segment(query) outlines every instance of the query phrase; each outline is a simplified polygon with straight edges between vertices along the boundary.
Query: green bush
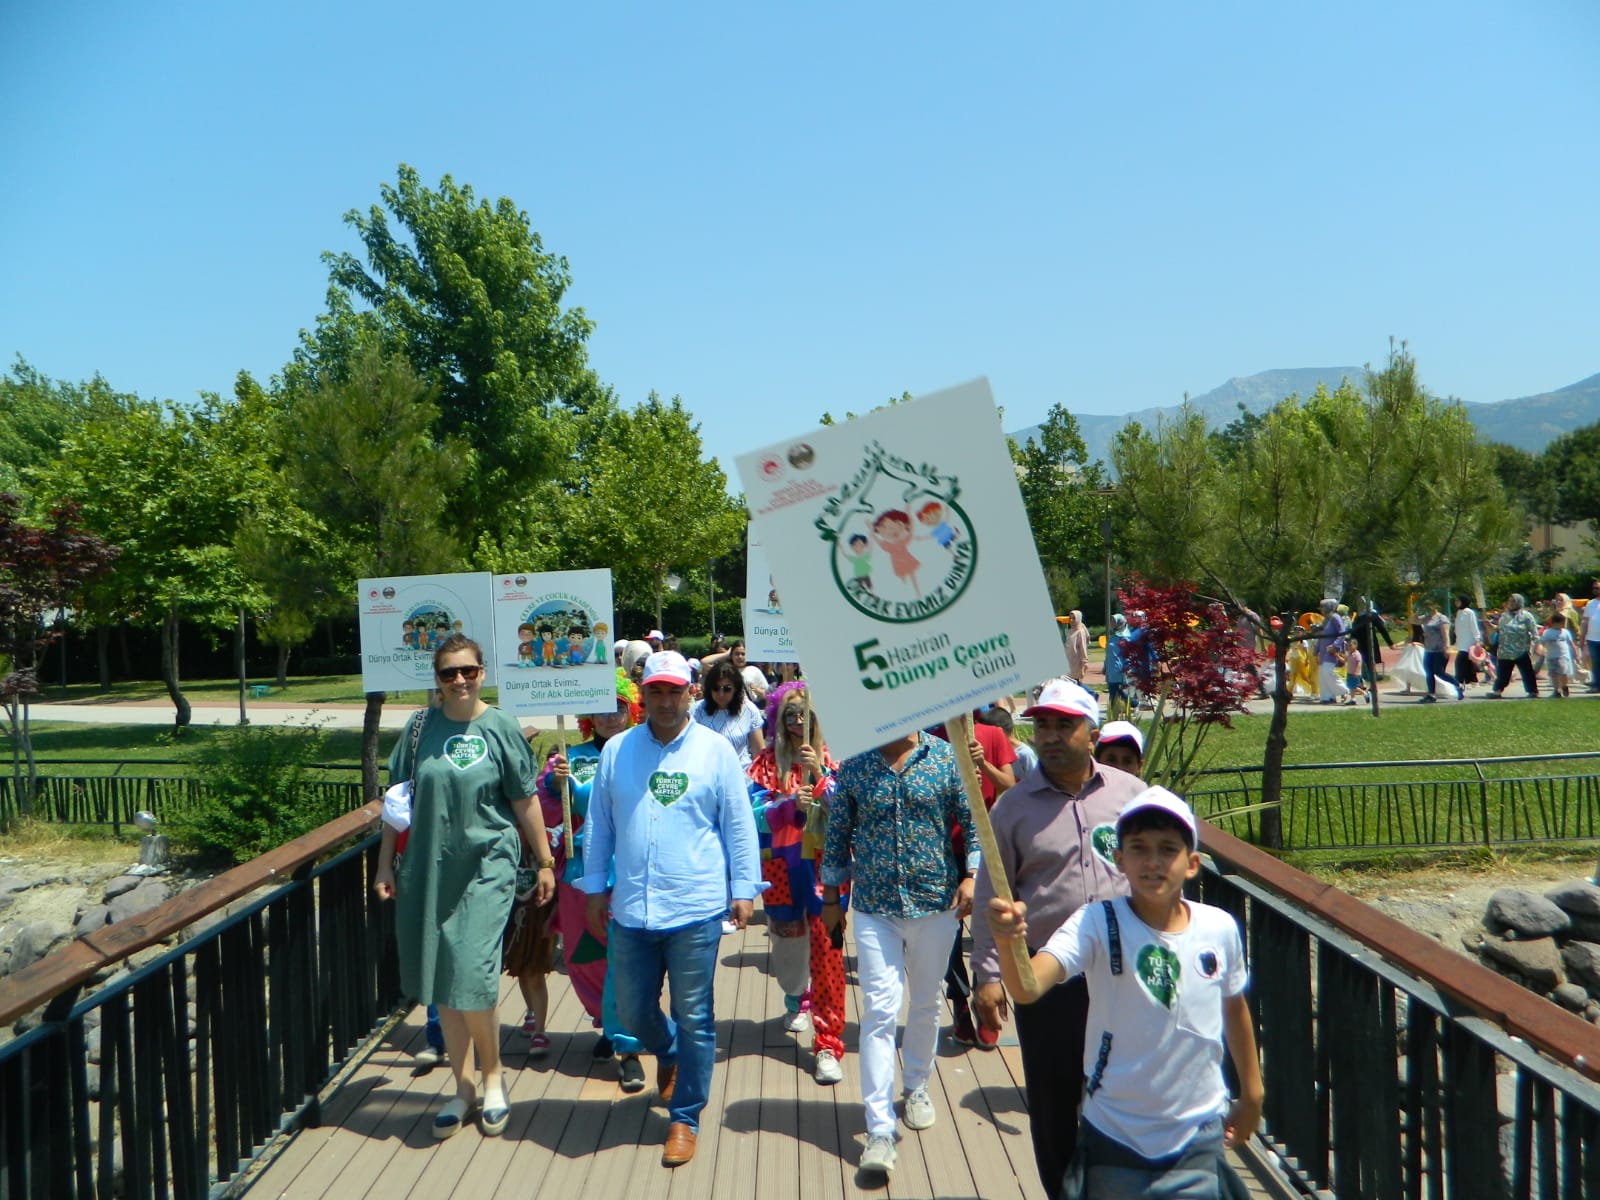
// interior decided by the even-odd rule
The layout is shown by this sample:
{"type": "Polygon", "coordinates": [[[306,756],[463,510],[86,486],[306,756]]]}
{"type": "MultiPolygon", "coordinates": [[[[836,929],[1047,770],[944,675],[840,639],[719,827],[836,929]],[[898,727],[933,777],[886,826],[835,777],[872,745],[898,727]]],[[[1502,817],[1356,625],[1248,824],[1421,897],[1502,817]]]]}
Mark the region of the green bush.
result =
{"type": "Polygon", "coordinates": [[[304,785],[314,777],[309,768],[323,759],[327,738],[320,726],[234,726],[220,730],[218,736],[194,747],[193,769],[201,790],[194,803],[172,815],[168,832],[177,846],[211,860],[242,863],[312,830],[340,814],[341,802],[304,785]]]}
{"type": "Polygon", "coordinates": [[[1589,597],[1591,590],[1591,582],[1596,576],[1587,571],[1579,572],[1551,574],[1523,573],[1487,578],[1483,581],[1486,601],[1489,607],[1499,607],[1510,593],[1519,593],[1525,596],[1529,604],[1550,598],[1560,591],[1574,598],[1589,597]]]}

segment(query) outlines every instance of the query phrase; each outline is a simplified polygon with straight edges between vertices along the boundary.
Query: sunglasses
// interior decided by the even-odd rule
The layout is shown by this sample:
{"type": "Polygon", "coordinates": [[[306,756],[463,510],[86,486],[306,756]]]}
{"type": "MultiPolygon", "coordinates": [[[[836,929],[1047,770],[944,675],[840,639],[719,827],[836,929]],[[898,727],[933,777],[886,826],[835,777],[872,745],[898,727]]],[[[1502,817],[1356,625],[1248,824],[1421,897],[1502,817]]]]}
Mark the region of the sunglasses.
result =
{"type": "Polygon", "coordinates": [[[443,681],[449,682],[459,678],[468,682],[478,679],[484,668],[480,665],[465,665],[440,668],[436,673],[438,678],[443,681]]]}
{"type": "Polygon", "coordinates": [[[715,692],[722,692],[726,691],[730,692],[734,690],[734,684],[725,682],[716,684],[711,688],[715,692]]]}

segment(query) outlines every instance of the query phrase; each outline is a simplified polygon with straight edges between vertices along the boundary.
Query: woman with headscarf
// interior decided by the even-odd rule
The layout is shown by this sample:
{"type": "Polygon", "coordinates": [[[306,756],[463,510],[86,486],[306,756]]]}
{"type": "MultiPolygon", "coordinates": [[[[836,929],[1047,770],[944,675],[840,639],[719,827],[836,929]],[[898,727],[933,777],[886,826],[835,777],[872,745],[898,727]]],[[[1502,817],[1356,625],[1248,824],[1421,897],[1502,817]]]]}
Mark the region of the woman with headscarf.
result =
{"type": "Polygon", "coordinates": [[[1088,654],[1089,650],[1088,637],[1081,611],[1074,609],[1069,612],[1066,624],[1063,630],[1063,641],[1067,659],[1067,673],[1070,678],[1081,683],[1085,679],[1088,667],[1088,654]]]}
{"type": "Polygon", "coordinates": [[[796,1033],[811,1027],[816,1081],[825,1085],[839,1082],[842,1076],[844,1001],[842,954],[823,924],[821,892],[815,864],[822,851],[826,798],[831,793],[834,764],[825,747],[814,711],[806,728],[804,682],[796,681],[778,685],[768,696],[766,719],[768,743],[747,769],[762,851],[763,879],[771,885],[761,898],[767,914],[773,971],[785,995],[786,1029],[796,1033]]]}
{"type": "Polygon", "coordinates": [[[1125,656],[1127,640],[1130,636],[1126,617],[1121,612],[1112,616],[1112,625],[1107,638],[1104,662],[1104,671],[1108,689],[1107,713],[1116,713],[1127,709],[1129,703],[1126,687],[1127,678],[1125,656]]]}
{"type": "Polygon", "coordinates": [[[1539,633],[1538,623],[1526,606],[1525,596],[1515,592],[1508,597],[1497,625],[1496,677],[1488,698],[1499,699],[1509,681],[1514,666],[1519,673],[1526,693],[1530,698],[1538,696],[1537,678],[1531,655],[1532,646],[1539,633]]]}
{"type": "Polygon", "coordinates": [[[637,687],[619,667],[615,675],[615,708],[578,718],[581,743],[550,756],[536,784],[547,827],[561,831],[554,852],[557,864],[557,912],[553,928],[561,934],[562,954],[571,986],[595,1027],[603,1030],[593,1049],[594,1060],[603,1061],[620,1054],[619,1074],[623,1092],[642,1091],[646,1079],[638,1059],[639,1041],[619,1028],[606,1000],[607,958],[605,938],[598,938],[588,929],[585,919],[586,894],[576,886],[584,871],[584,847],[591,786],[603,747],[610,740],[643,719],[637,687]],[[563,827],[562,782],[568,787],[572,829],[563,827]]]}
{"type": "Polygon", "coordinates": [[[432,1118],[433,1137],[446,1138],[458,1132],[475,1106],[480,1106],[481,1131],[492,1137],[503,1133],[510,1115],[501,1076],[497,1017],[501,938],[516,894],[520,836],[533,850],[538,865],[530,888],[535,904],[548,903],[554,894],[553,860],[535,791],[535,763],[516,720],[480,700],[484,661],[478,643],[454,633],[434,653],[435,684],[442,698],[438,708],[420,715],[413,752],[409,736],[398,741],[387,765],[391,778],[412,781],[412,814],[409,842],[396,879],[392,838],[386,830],[372,885],[380,899],[396,899],[395,928],[402,990],[422,1003],[437,1005],[457,1092],[432,1118]],[[474,1051],[481,1081],[471,1079],[469,1050],[474,1051]]]}

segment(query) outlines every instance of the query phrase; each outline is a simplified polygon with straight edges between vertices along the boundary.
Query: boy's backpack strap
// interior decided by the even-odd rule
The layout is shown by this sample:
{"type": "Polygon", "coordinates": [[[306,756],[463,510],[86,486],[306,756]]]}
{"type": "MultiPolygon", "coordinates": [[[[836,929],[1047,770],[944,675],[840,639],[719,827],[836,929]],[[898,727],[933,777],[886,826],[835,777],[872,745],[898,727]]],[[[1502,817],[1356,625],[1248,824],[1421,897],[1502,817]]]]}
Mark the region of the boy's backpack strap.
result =
{"type": "Polygon", "coordinates": [[[1122,956],[1119,927],[1114,904],[1111,900],[1101,900],[1107,926],[1108,946],[1111,973],[1115,976],[1122,974],[1122,956]]]}
{"type": "Polygon", "coordinates": [[[1093,1072],[1085,1086],[1085,1095],[1092,1096],[1101,1085],[1109,1059],[1114,1035],[1109,1031],[1103,1031],[1096,1062],[1093,1072]]]}

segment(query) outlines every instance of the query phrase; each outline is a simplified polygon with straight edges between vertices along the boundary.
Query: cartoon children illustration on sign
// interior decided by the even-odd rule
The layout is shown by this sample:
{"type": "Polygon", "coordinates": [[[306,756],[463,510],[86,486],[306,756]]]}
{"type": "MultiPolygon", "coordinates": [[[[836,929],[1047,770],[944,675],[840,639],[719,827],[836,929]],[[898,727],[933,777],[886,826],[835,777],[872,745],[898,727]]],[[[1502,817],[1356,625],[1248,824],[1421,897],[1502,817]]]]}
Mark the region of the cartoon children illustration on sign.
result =
{"type": "Polygon", "coordinates": [[[920,562],[909,550],[908,545],[912,537],[912,526],[909,514],[897,509],[889,509],[878,514],[871,527],[873,535],[879,546],[889,555],[892,571],[897,579],[908,583],[918,598],[922,595],[915,576],[920,562]]]}
{"type": "Polygon", "coordinates": [[[848,548],[845,555],[851,566],[852,576],[850,586],[856,589],[870,593],[872,589],[871,574],[872,568],[870,542],[867,536],[861,533],[853,533],[848,540],[848,548]]]}
{"type": "Polygon", "coordinates": [[[540,658],[543,665],[550,668],[554,665],[555,655],[554,634],[552,628],[548,626],[542,626],[539,631],[541,641],[540,650],[540,658]]]}
{"type": "Polygon", "coordinates": [[[955,531],[945,519],[942,505],[937,500],[930,500],[919,507],[917,514],[919,522],[930,531],[929,536],[945,549],[951,550],[956,537],[955,531]]]}
{"type": "Polygon", "coordinates": [[[609,629],[607,622],[595,622],[592,629],[593,644],[586,657],[585,661],[592,664],[603,664],[609,661],[609,648],[607,644],[609,629]]]}
{"type": "Polygon", "coordinates": [[[584,632],[581,626],[574,625],[569,627],[567,635],[567,653],[563,662],[567,665],[581,665],[585,660],[585,653],[584,632]]]}

